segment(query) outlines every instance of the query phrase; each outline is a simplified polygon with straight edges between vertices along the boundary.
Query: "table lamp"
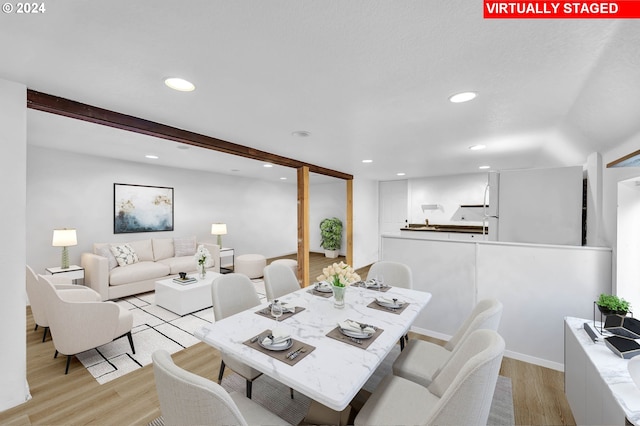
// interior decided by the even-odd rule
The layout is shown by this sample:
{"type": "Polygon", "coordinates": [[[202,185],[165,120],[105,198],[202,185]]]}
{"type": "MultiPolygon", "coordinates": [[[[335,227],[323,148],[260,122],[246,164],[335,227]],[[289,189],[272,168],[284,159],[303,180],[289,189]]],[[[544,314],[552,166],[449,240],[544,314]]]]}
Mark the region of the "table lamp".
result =
{"type": "Polygon", "coordinates": [[[77,245],[77,238],[75,229],[69,229],[65,228],[63,229],[54,229],[53,235],[52,246],[57,247],[62,247],[62,260],[61,269],[69,269],[69,263],[68,246],[73,246],[77,245]]]}
{"type": "Polygon", "coordinates": [[[213,235],[217,235],[217,243],[222,249],[222,235],[226,235],[227,233],[227,229],[226,224],[222,223],[213,223],[211,229],[211,234],[213,235]]]}

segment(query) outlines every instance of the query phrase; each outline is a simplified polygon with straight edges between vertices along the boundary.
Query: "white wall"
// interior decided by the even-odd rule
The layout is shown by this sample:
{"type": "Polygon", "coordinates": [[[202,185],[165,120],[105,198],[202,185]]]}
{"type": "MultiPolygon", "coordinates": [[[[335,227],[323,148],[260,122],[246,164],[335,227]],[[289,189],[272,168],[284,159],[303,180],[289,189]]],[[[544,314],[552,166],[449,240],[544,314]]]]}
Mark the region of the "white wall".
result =
{"type": "Polygon", "coordinates": [[[431,224],[450,224],[481,225],[482,221],[455,221],[453,217],[461,205],[483,204],[484,191],[488,181],[488,173],[474,173],[468,174],[409,179],[409,223],[424,223],[427,218],[431,224]],[[422,212],[421,204],[438,204],[443,207],[438,210],[429,210],[422,212]]]}
{"type": "Polygon", "coordinates": [[[452,336],[478,301],[485,298],[498,298],[504,306],[499,332],[504,337],[508,356],[559,370],[563,369],[563,317],[568,316],[591,319],[593,310],[593,302],[601,292],[610,292],[611,250],[604,248],[489,242],[469,242],[446,240],[428,240],[390,236],[384,236],[382,246],[382,259],[402,262],[411,266],[415,289],[432,293],[433,298],[414,323],[414,328],[429,335],[447,339],[452,336]]]}
{"type": "MultiPolygon", "coordinates": [[[[297,252],[297,192],[295,184],[250,179],[212,173],[126,162],[36,147],[28,147],[27,199],[27,261],[38,272],[43,273],[46,266],[59,266],[61,249],[50,245],[53,228],[68,227],[77,228],[78,246],[69,248],[71,263],[78,264],[81,252],[91,251],[93,242],[127,241],[156,237],[164,238],[196,235],[199,240],[215,242],[217,237],[210,234],[211,222],[227,223],[228,234],[223,237],[223,245],[234,248],[237,255],[245,253],[259,253],[271,258],[297,252]],[[113,234],[113,183],[124,183],[174,187],[174,232],[113,234]]],[[[326,204],[324,192],[313,191],[319,204],[326,204]]]]}
{"type": "Polygon", "coordinates": [[[353,182],[353,266],[356,269],[373,263],[377,261],[379,257],[378,249],[379,245],[378,226],[378,182],[370,180],[356,178],[353,182]]]}
{"type": "Polygon", "coordinates": [[[346,255],[346,183],[344,180],[335,178],[335,182],[322,184],[311,185],[309,189],[309,251],[312,252],[324,253],[324,249],[320,247],[321,238],[319,225],[322,219],[336,217],[342,221],[343,227],[343,235],[340,253],[342,255],[346,255]]]}
{"type": "Polygon", "coordinates": [[[26,301],[25,282],[25,246],[26,142],[26,86],[0,79],[0,141],[3,151],[0,157],[0,177],[3,184],[3,207],[0,211],[0,221],[3,225],[3,243],[0,247],[0,269],[3,273],[2,288],[0,299],[0,393],[0,412],[24,402],[30,398],[26,375],[26,328],[25,305],[26,301]]]}
{"type": "Polygon", "coordinates": [[[640,308],[640,263],[638,259],[640,255],[640,214],[640,188],[637,184],[640,180],[634,179],[618,183],[618,212],[617,221],[618,225],[617,242],[617,283],[616,294],[631,303],[631,311],[639,312],[640,308]]]}

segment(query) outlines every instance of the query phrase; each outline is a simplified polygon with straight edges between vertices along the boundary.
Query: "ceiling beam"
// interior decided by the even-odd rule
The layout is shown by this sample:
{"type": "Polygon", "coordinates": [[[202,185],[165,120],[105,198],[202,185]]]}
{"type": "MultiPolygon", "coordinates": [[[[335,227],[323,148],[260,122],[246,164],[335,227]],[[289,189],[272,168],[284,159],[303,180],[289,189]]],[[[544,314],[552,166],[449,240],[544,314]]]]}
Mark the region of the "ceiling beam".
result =
{"type": "Polygon", "coordinates": [[[265,162],[298,169],[306,166],[310,172],[316,173],[346,180],[354,179],[352,175],[281,156],[223,140],[124,114],[36,91],[27,89],[27,108],[38,110],[102,125],[195,146],[265,162]]]}

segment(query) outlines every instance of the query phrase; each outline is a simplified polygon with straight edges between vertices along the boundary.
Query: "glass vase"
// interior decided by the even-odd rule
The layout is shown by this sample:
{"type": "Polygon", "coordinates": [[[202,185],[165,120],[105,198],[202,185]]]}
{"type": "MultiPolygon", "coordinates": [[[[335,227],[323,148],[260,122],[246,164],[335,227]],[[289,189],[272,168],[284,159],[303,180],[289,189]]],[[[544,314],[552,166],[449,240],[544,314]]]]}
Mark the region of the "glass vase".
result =
{"type": "Polygon", "coordinates": [[[206,276],[207,270],[206,272],[205,266],[206,265],[203,264],[199,265],[199,276],[202,281],[206,276]]]}
{"type": "Polygon", "coordinates": [[[346,287],[343,287],[332,285],[333,294],[334,298],[334,307],[340,309],[344,308],[345,304],[345,297],[346,287]]]}

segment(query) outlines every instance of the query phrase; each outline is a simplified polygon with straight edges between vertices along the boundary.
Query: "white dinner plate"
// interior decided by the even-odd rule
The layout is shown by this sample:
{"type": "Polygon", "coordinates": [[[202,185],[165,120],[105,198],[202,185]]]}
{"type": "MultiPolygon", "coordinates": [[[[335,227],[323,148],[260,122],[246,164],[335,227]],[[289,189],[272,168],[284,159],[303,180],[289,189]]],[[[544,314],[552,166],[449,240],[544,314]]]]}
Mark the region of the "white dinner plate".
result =
{"type": "Polygon", "coordinates": [[[283,342],[271,345],[272,344],[264,344],[263,342],[264,338],[263,340],[262,338],[258,340],[259,345],[266,349],[274,351],[281,351],[286,350],[292,347],[294,341],[290,338],[283,342]]]}
{"type": "Polygon", "coordinates": [[[324,293],[330,293],[332,292],[332,288],[329,286],[320,286],[316,285],[315,288],[316,291],[324,293]]]}
{"type": "Polygon", "coordinates": [[[368,333],[360,331],[355,331],[344,329],[340,327],[338,327],[342,334],[347,335],[345,336],[361,339],[365,339],[373,337],[373,333],[368,333]]]}
{"type": "Polygon", "coordinates": [[[404,306],[405,302],[401,301],[397,301],[396,303],[391,302],[389,303],[382,301],[380,301],[376,299],[376,303],[381,306],[388,308],[396,309],[401,308],[404,306]]]}

